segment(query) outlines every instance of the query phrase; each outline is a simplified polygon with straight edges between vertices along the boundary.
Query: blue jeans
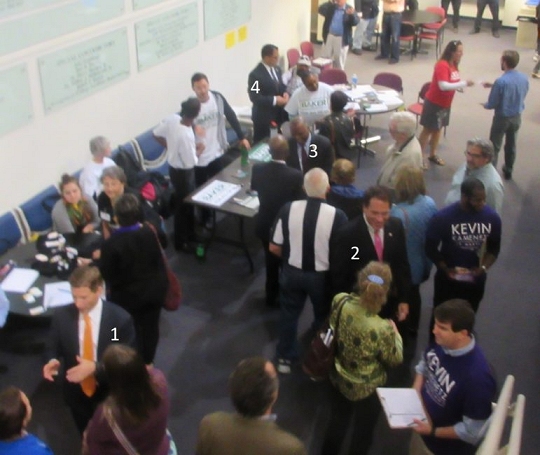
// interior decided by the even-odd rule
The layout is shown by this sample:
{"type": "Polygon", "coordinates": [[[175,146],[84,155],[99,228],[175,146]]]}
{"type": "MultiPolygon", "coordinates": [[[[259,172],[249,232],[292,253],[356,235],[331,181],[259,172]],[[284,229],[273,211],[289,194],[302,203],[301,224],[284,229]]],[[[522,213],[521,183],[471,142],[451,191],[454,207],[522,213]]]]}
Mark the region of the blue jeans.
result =
{"type": "Polygon", "coordinates": [[[391,59],[399,60],[400,54],[400,40],[399,42],[401,25],[401,13],[384,13],[382,23],[381,46],[381,56],[387,58],[389,55],[391,59]]]}
{"type": "Polygon", "coordinates": [[[298,321],[303,309],[307,297],[309,296],[313,305],[314,317],[314,328],[317,329],[321,326],[328,314],[330,309],[329,276],[327,272],[307,272],[284,263],[280,277],[280,309],[279,340],[277,346],[277,357],[292,360],[298,359],[299,355],[297,337],[298,321]]]}
{"type": "Polygon", "coordinates": [[[521,114],[513,117],[494,117],[493,120],[490,133],[490,140],[492,141],[494,148],[494,155],[492,161],[493,166],[497,167],[498,156],[504,138],[505,142],[504,147],[505,164],[503,169],[508,172],[512,173],[516,155],[516,145],[517,133],[521,125],[521,114]]]}
{"type": "Polygon", "coordinates": [[[353,49],[362,49],[362,47],[369,47],[371,44],[373,35],[375,30],[377,15],[375,18],[367,19],[361,19],[356,27],[352,45],[353,49]]]}

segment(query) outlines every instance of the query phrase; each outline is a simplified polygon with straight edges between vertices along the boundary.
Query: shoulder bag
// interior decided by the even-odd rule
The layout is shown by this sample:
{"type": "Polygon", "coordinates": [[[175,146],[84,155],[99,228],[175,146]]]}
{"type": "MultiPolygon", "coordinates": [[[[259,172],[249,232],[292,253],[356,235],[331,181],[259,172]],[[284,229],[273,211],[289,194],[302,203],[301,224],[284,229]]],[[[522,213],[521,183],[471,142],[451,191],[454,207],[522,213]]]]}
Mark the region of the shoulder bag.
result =
{"type": "Polygon", "coordinates": [[[127,438],[118,425],[109,406],[103,405],[103,412],[106,419],[114,433],[119,442],[129,455],[139,455],[139,453],[131,444],[127,438]]]}
{"type": "Polygon", "coordinates": [[[179,308],[182,298],[182,288],[180,282],[170,267],[164,251],[161,247],[157,233],[154,226],[150,223],[146,223],[148,227],[152,230],[156,239],[158,246],[160,249],[168,281],[168,289],[163,304],[163,308],[167,311],[175,311],[179,308]]]}
{"type": "Polygon", "coordinates": [[[338,303],[335,331],[330,326],[330,315],[321,328],[316,334],[312,341],[303,361],[302,366],[303,371],[314,381],[320,381],[327,378],[333,366],[337,348],[337,344],[339,325],[342,309],[350,295],[346,295],[338,303]]]}

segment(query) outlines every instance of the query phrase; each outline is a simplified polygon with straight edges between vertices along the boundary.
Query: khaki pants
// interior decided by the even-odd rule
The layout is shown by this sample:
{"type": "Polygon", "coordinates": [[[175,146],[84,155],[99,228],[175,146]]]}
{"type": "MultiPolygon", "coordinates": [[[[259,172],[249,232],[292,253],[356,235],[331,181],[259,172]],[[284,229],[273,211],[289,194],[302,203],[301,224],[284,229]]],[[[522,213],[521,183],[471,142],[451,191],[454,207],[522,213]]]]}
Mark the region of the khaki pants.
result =
{"type": "Polygon", "coordinates": [[[409,455],[434,455],[426,446],[423,441],[423,440],[419,434],[413,431],[410,443],[409,450],[409,455]]]}
{"type": "Polygon", "coordinates": [[[328,34],[327,38],[322,50],[322,56],[325,58],[329,58],[333,60],[333,67],[338,68],[344,70],[345,66],[345,63],[349,46],[342,46],[342,37],[328,34]]]}

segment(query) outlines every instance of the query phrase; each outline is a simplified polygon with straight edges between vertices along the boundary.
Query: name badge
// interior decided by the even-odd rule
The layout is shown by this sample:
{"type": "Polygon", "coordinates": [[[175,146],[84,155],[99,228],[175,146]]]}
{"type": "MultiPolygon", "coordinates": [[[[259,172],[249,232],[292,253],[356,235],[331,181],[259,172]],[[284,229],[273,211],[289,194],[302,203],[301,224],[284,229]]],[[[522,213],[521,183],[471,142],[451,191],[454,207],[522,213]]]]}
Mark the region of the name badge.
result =
{"type": "Polygon", "coordinates": [[[110,222],[111,220],[111,215],[106,212],[101,211],[100,214],[100,218],[105,221],[110,222]]]}

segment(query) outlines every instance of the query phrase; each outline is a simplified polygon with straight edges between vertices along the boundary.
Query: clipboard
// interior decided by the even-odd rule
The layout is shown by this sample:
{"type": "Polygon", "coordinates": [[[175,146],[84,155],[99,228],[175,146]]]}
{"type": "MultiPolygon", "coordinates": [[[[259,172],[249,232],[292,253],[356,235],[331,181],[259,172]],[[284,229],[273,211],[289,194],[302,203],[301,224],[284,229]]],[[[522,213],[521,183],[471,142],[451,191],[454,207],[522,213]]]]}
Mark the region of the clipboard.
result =
{"type": "Polygon", "coordinates": [[[396,429],[411,428],[414,424],[414,419],[425,421],[428,420],[419,396],[416,390],[412,388],[377,388],[376,391],[387,419],[390,428],[396,429]]]}

